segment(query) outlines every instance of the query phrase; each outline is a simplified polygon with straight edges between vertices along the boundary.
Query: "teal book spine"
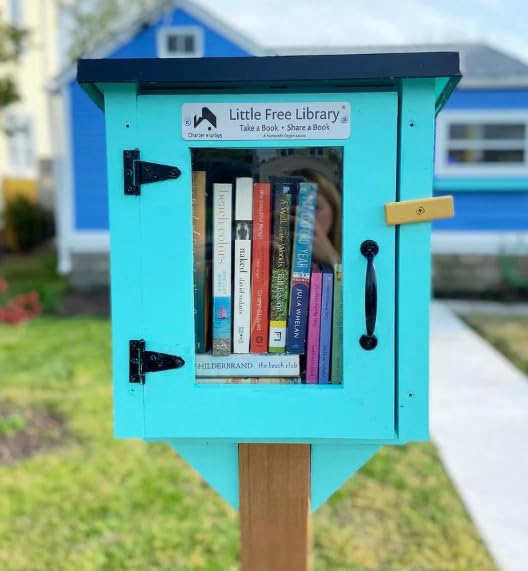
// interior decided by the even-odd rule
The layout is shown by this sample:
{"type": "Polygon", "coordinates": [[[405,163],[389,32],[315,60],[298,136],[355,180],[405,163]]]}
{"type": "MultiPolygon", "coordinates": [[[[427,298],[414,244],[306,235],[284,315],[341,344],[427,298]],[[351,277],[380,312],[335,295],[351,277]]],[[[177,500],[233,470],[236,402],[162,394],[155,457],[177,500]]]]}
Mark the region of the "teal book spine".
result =
{"type": "Polygon", "coordinates": [[[290,292],[286,342],[286,349],[288,353],[301,354],[305,352],[310,284],[310,275],[312,259],[312,250],[316,207],[317,203],[317,184],[309,182],[299,184],[299,191],[295,219],[295,227],[293,241],[292,264],[290,292]]]}

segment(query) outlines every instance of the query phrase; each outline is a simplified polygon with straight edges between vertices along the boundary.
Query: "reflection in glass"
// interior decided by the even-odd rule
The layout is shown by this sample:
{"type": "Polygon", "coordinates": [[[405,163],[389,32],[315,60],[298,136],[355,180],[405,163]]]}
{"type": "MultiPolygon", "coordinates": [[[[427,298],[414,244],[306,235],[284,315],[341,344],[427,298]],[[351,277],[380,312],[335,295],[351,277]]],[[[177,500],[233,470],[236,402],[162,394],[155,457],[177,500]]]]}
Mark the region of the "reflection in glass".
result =
{"type": "Polygon", "coordinates": [[[342,384],[342,268],[342,188],[343,152],[342,147],[258,148],[256,149],[196,149],[192,151],[193,187],[195,318],[197,377],[198,383],[342,384]]]}

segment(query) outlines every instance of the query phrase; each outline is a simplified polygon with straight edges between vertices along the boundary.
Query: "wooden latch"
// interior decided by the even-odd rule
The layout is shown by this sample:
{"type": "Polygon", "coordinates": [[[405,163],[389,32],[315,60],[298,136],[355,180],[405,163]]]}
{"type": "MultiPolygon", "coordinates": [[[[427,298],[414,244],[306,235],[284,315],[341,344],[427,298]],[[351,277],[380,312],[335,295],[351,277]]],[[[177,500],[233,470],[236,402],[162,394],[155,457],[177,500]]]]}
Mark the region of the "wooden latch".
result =
{"type": "Polygon", "coordinates": [[[385,220],[388,225],[394,225],[423,222],[445,218],[449,218],[454,216],[453,196],[443,196],[441,197],[427,198],[388,203],[385,204],[385,220]]]}

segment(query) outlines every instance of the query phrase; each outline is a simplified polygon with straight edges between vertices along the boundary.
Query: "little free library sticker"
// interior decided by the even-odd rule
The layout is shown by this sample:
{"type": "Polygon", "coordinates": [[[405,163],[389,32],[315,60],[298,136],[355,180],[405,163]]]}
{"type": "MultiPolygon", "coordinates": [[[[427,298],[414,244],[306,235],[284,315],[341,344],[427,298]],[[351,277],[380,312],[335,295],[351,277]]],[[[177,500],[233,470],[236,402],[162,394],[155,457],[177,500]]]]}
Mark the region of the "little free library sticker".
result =
{"type": "Polygon", "coordinates": [[[350,135],[350,104],[346,102],[321,102],[246,103],[187,103],[182,105],[182,135],[185,140],[281,140],[304,139],[347,139],[350,135]]]}

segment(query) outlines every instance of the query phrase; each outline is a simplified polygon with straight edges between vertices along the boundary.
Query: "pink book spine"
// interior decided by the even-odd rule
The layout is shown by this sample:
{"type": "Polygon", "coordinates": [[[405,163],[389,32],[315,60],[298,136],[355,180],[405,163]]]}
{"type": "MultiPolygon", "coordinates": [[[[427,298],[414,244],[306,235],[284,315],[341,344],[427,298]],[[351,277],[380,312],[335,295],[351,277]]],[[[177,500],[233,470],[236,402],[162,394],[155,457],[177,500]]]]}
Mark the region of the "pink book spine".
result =
{"type": "Polygon", "coordinates": [[[318,380],[320,331],[321,313],[322,279],[322,273],[319,271],[312,271],[310,283],[309,311],[308,316],[308,329],[306,355],[306,384],[317,384],[318,380]]]}

